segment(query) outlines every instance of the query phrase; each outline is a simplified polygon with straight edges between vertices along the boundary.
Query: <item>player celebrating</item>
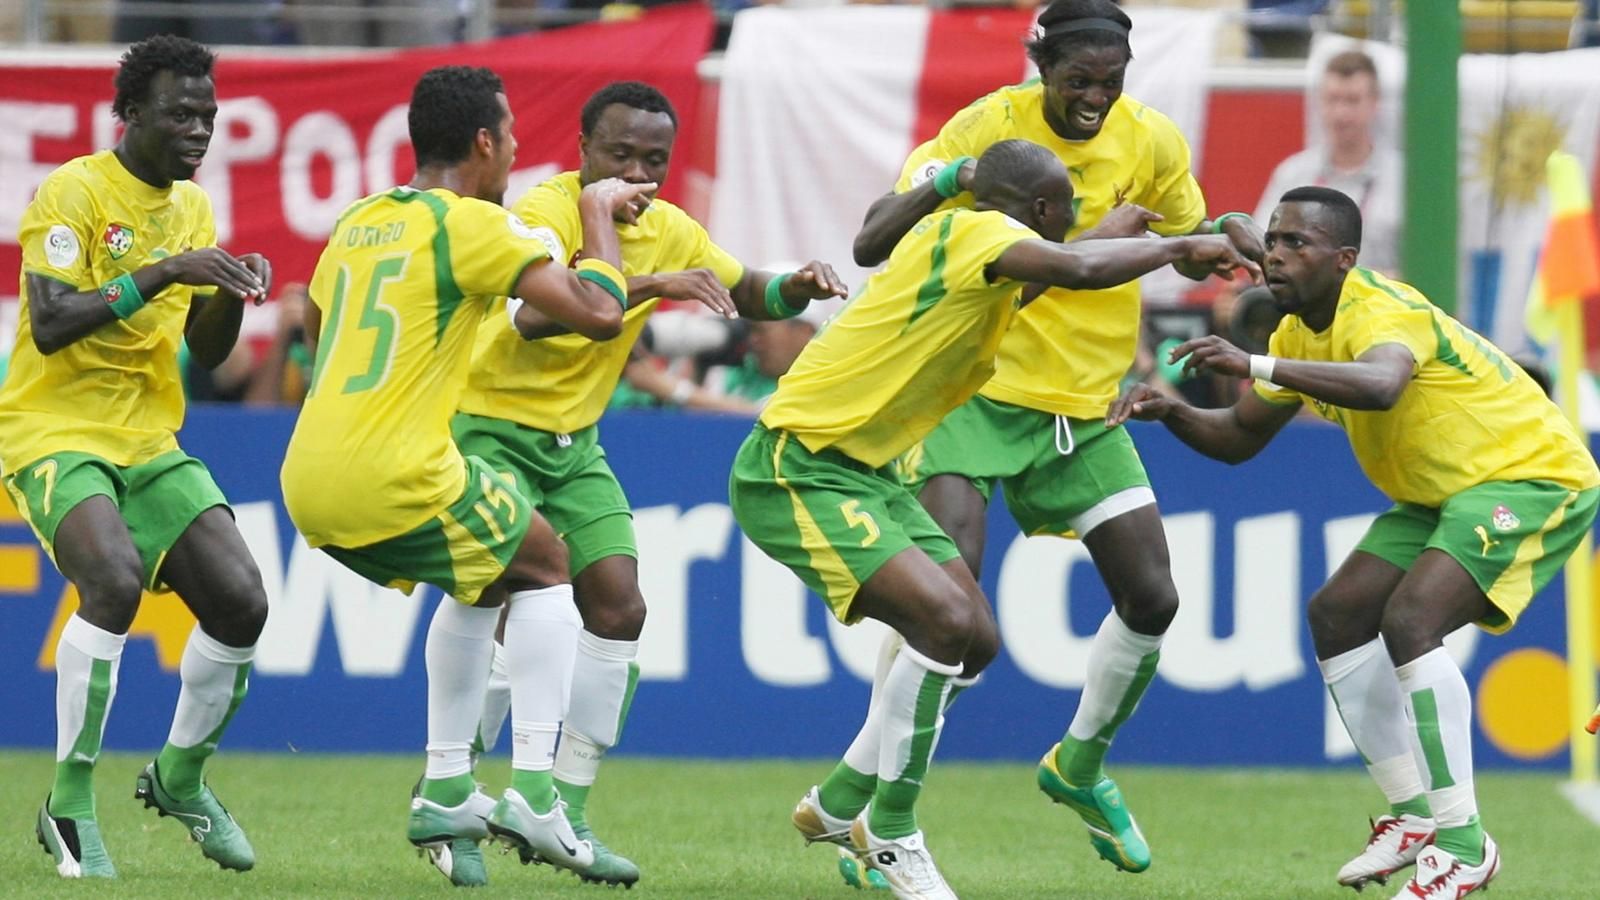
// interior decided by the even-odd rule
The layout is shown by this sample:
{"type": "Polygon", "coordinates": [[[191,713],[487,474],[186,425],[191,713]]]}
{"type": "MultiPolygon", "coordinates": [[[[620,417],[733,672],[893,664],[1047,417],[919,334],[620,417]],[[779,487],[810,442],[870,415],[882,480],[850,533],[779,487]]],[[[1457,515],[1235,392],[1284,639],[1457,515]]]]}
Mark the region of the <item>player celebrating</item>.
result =
{"type": "MultiPolygon", "coordinates": [[[[972,206],[931,213],[913,226],[891,255],[888,265],[802,352],[736,457],[729,486],[738,524],[756,545],[797,573],[847,623],[871,616],[904,636],[905,645],[887,670],[872,716],[878,730],[876,776],[854,786],[871,797],[861,815],[837,816],[816,787],[802,800],[793,820],[806,839],[852,845],[901,898],[953,898],[926,848],[913,811],[951,695],[981,671],[998,651],[998,636],[982,592],[951,541],[902,485],[888,465],[991,377],[1001,337],[1012,323],[1024,282],[1092,289],[1115,285],[1173,262],[1229,268],[1248,264],[1222,236],[1058,244],[1072,225],[1073,190],[1065,169],[1048,149],[1013,139],[991,145],[976,164],[972,206]]],[[[1046,295],[1034,303],[1072,303],[1075,299],[1046,295]]]]}
{"type": "Polygon", "coordinates": [[[1398,898],[1460,897],[1486,886],[1501,866],[1497,847],[1480,825],[1473,788],[1471,700],[1466,680],[1441,643],[1445,635],[1472,622],[1493,633],[1504,633],[1578,545],[1595,518],[1600,474],[1581,437],[1527,375],[1494,346],[1436,308],[1413,288],[1359,267],[1360,209],[1347,195],[1322,187],[1301,187],[1284,194],[1267,231],[1266,280],[1285,317],[1270,340],[1270,356],[1249,356],[1216,336],[1175,347],[1173,360],[1188,356],[1185,368],[1256,379],[1256,386],[1228,410],[1199,410],[1138,385],[1117,402],[1106,419],[1112,426],[1132,418],[1160,420],[1180,439],[1207,456],[1237,463],[1255,456],[1307,401],[1318,414],[1344,428],[1363,471],[1397,505],[1376,519],[1357,548],[1310,601],[1309,618],[1320,667],[1347,729],[1392,808],[1374,827],[1367,849],[1338,872],[1339,883],[1359,888],[1416,862],[1417,870],[1398,898]]]}
{"type": "Polygon", "coordinates": [[[549,771],[568,695],[578,627],[563,545],[510,481],[479,459],[459,452],[448,426],[464,388],[473,340],[486,313],[510,290],[528,302],[515,315],[529,329],[557,323],[599,340],[619,333],[625,301],[612,216],[650,186],[599,181],[577,200],[587,254],[574,271],[550,260],[543,241],[500,205],[517,145],[501,80],[489,70],[454,66],[431,70],[417,82],[408,122],[418,170],[410,184],[367,197],[344,211],[313,275],[307,331],[319,335],[314,378],[287,452],[281,476],[288,513],[309,542],[374,582],[408,589],[420,581],[440,586],[459,602],[445,602],[430,628],[425,652],[429,677],[427,771],[411,809],[408,835],[457,886],[487,882],[478,841],[489,831],[530,860],[536,855],[558,866],[582,869],[593,864],[592,845],[576,837],[560,809],[549,771]],[[494,635],[502,604],[508,604],[505,629],[516,736],[511,785],[485,821],[473,813],[469,752],[491,663],[494,635]]]}
{"type": "MultiPolygon", "coordinates": [[[[1149,850],[1115,783],[1103,772],[1103,760],[1116,731],[1132,713],[1154,674],[1161,641],[1179,605],[1159,513],[1141,461],[1124,428],[1106,428],[1102,419],[1135,355],[1140,321],[1139,286],[1127,283],[1027,307],[1001,345],[995,377],[902,460],[902,474],[938,524],[953,537],[976,577],[983,556],[985,506],[996,482],[1004,483],[1007,506],[1024,535],[1075,535],[1084,541],[1115,605],[1095,636],[1080,705],[1062,741],[1045,754],[1037,774],[1041,790],[1081,815],[1097,853],[1126,871],[1141,872],[1151,864],[1149,850]]],[[[858,264],[877,264],[913,223],[931,211],[969,205],[973,160],[997,140],[1022,137],[1051,149],[1071,173],[1078,198],[1077,229],[1097,227],[1113,208],[1129,202],[1156,212],[1149,226],[1164,235],[1220,230],[1252,259],[1260,260],[1259,230],[1241,213],[1206,222],[1204,199],[1190,171],[1188,146],[1170,119],[1120,92],[1128,63],[1130,19],[1112,0],[1055,0],[1042,13],[1027,52],[1042,74],[1040,80],[1000,89],[959,113],[907,159],[895,191],[873,204],[854,246],[858,264]]],[[[871,771],[841,770],[823,786],[829,811],[848,818],[868,800],[857,786],[870,783],[871,771]]],[[[857,741],[871,747],[877,735],[868,721],[857,741]]],[[[1178,267],[1190,277],[1203,277],[1207,270],[1178,267]]]]}
{"type": "Polygon", "coordinates": [[[127,126],[115,148],[72,160],[48,175],[22,218],[19,240],[23,253],[19,332],[6,384],[0,391],[0,470],[16,504],[81,600],[57,643],[57,764],[53,788],[37,820],[37,835],[63,877],[116,877],[97,824],[92,779],[127,634],[146,590],[175,590],[197,619],[180,663],[181,689],[167,744],[137,778],[136,794],[149,806],[193,828],[203,854],[225,868],[247,871],[255,862],[250,843],[204,781],[204,767],[246,693],[248,671],[268,610],[260,575],[207,468],[179,448],[174,435],[185,414],[178,350],[185,339],[198,360],[213,367],[226,357],[238,337],[243,301],[261,301],[270,287],[270,266],[258,253],[237,258],[218,248],[209,199],[192,179],[209,146],[216,112],[212,52],[186,39],[160,35],[133,45],[120,58],[112,111],[127,126]]]}

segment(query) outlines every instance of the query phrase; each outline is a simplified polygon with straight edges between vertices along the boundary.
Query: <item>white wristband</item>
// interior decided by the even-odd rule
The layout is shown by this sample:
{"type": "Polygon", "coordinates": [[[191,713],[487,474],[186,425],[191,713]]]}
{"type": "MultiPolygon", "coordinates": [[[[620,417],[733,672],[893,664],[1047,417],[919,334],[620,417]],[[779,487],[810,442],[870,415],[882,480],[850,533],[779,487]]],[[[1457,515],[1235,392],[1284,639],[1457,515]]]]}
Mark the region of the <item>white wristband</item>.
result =
{"type": "Polygon", "coordinates": [[[1275,357],[1264,355],[1250,355],[1249,368],[1250,376],[1254,379],[1271,382],[1273,377],[1276,361],[1275,357]]]}

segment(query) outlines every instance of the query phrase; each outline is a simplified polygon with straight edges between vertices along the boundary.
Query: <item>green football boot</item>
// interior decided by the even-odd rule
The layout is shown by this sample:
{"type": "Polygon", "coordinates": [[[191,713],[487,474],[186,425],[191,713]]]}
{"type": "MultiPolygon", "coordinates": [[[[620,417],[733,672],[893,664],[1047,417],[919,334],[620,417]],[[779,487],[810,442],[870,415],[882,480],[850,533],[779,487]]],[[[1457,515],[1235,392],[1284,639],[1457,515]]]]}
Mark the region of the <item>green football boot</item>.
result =
{"type": "Polygon", "coordinates": [[[612,850],[595,836],[587,823],[573,825],[573,832],[578,841],[588,841],[593,848],[594,862],[588,867],[574,870],[579,878],[585,882],[612,886],[621,885],[629,889],[640,879],[640,870],[634,862],[612,850]]]}
{"type": "Polygon", "coordinates": [[[837,864],[839,872],[846,884],[857,889],[880,890],[889,890],[889,884],[882,873],[866,865],[854,851],[839,846],[837,864]]]}
{"type": "Polygon", "coordinates": [[[412,797],[406,837],[454,885],[460,887],[474,887],[487,885],[487,874],[479,842],[488,836],[484,820],[474,809],[476,805],[473,796],[455,807],[446,807],[416,795],[412,797]]]}
{"type": "Polygon", "coordinates": [[[1135,873],[1146,871],[1152,863],[1149,848],[1132,815],[1128,810],[1114,781],[1104,776],[1091,788],[1081,788],[1069,784],[1061,774],[1056,764],[1057,743],[1045,754],[1037,769],[1037,782],[1040,789],[1054,801],[1068,806],[1079,815],[1088,830],[1091,843],[1099,855],[1124,871],[1135,873]]]}
{"type": "Polygon", "coordinates": [[[187,829],[192,840],[199,844],[202,854],[226,870],[247,871],[253,867],[255,860],[252,846],[234,819],[220,803],[208,785],[202,784],[200,795],[193,800],[181,801],[171,796],[161,784],[155,762],[151,762],[137,777],[135,798],[143,800],[146,807],[155,809],[159,816],[176,818],[187,829]]]}
{"type": "Polygon", "coordinates": [[[116,871],[104,847],[96,821],[92,819],[74,819],[54,816],[49,813],[48,798],[39,812],[36,824],[37,841],[55,860],[58,873],[65,878],[95,877],[100,878],[116,878],[116,871]]]}

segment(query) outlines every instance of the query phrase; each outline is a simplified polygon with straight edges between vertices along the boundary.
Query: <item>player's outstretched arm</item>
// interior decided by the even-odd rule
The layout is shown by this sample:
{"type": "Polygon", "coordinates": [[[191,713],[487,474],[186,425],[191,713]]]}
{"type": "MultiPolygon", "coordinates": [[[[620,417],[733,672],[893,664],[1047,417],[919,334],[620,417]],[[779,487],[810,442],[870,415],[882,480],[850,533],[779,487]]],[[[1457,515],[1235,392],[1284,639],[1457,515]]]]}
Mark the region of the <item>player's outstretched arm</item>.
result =
{"type": "Polygon", "coordinates": [[[1294,417],[1300,407],[1299,403],[1278,405],[1268,403],[1252,391],[1247,391],[1232,407],[1225,409],[1201,409],[1191,406],[1180,397],[1163,394],[1146,384],[1140,383],[1134,385],[1111,406],[1106,418],[1108,427],[1114,427],[1132,419],[1163,422],[1172,433],[1193,449],[1208,457],[1233,464],[1241,463],[1253,457],[1294,417]]]}
{"type": "Polygon", "coordinates": [[[1240,255],[1226,237],[1206,235],[1158,239],[1134,238],[1082,241],[1060,244],[1043,240],[1024,240],[1010,246],[990,265],[991,274],[1019,281],[1047,284],[1074,289],[1102,289],[1122,284],[1169,264],[1183,261],[1211,266],[1220,270],[1243,268],[1259,283],[1260,268],[1240,255]]]}
{"type": "MultiPolygon", "coordinates": [[[[1385,343],[1372,347],[1353,362],[1319,362],[1282,358],[1272,358],[1270,381],[1335,406],[1355,410],[1387,410],[1394,406],[1413,377],[1415,362],[1411,349],[1400,343],[1385,343]]],[[[1172,349],[1171,362],[1184,359],[1184,372],[1209,371],[1241,378],[1253,376],[1250,355],[1217,336],[1209,335],[1186,342],[1172,349]]]]}
{"type": "Polygon", "coordinates": [[[262,287],[259,292],[247,298],[233,291],[221,288],[209,297],[196,296],[192,303],[185,336],[195,361],[209,369],[215,369],[229,356],[237,340],[242,319],[243,299],[249,299],[258,305],[265,299],[271,288],[272,274],[270,263],[260,254],[253,253],[238,257],[238,261],[251,271],[262,287]]]}
{"type": "Polygon", "coordinates": [[[848,289],[828,263],[812,260],[792,273],[776,273],[746,269],[745,274],[731,291],[731,297],[740,315],[753,320],[786,319],[803,312],[812,300],[847,296],[848,289]],[[779,279],[774,287],[773,279],[779,279]]]}
{"type": "MultiPolygon", "coordinates": [[[[937,209],[946,199],[938,192],[935,179],[929,178],[921,184],[903,193],[887,193],[869,207],[862,226],[853,243],[853,256],[857,265],[864,267],[877,266],[887,259],[897,243],[919,220],[937,209]]],[[[962,191],[969,190],[976,170],[976,160],[968,159],[958,171],[955,185],[962,191]]]]}
{"type": "MultiPolygon", "coordinates": [[[[1265,254],[1264,234],[1261,228],[1250,216],[1242,214],[1223,214],[1219,228],[1213,219],[1204,219],[1191,234],[1209,234],[1215,231],[1227,237],[1244,256],[1258,264],[1263,263],[1265,254]]],[[[1173,266],[1179,273],[1193,280],[1199,281],[1216,272],[1206,266],[1181,263],[1173,266]]]]}
{"type": "Polygon", "coordinates": [[[86,292],[41,274],[27,273],[29,314],[33,339],[38,350],[48,356],[110,322],[131,315],[147,301],[174,283],[215,287],[252,301],[265,296],[266,288],[252,270],[220,248],[206,248],[172,256],[86,292]]]}

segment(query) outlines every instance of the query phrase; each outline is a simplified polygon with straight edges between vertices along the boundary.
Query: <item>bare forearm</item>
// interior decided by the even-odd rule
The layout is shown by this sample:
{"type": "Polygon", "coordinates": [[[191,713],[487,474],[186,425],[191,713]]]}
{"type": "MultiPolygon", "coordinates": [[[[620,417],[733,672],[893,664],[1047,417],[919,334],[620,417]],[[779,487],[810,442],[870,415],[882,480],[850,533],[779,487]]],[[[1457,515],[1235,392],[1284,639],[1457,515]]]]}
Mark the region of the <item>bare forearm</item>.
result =
{"type": "Polygon", "coordinates": [[[1103,289],[1121,285],[1183,258],[1186,249],[1182,239],[1159,239],[1126,238],[1110,240],[1078,242],[1062,245],[1045,280],[1059,286],[1083,290],[1103,289]]]}
{"type": "Polygon", "coordinates": [[[1275,361],[1272,382],[1337,407],[1355,410],[1387,410],[1397,402],[1407,380],[1400,378],[1392,368],[1363,362],[1317,362],[1280,358],[1275,361]]]}
{"type": "MultiPolygon", "coordinates": [[[[85,291],[72,291],[62,284],[49,278],[30,274],[28,278],[29,310],[33,339],[40,352],[49,355],[119,318],[98,288],[85,291]]],[[[150,299],[173,283],[168,267],[159,262],[133,273],[132,278],[141,296],[150,299]]]]}
{"type": "Polygon", "coordinates": [[[1241,463],[1253,457],[1265,444],[1267,439],[1242,427],[1232,409],[1201,409],[1177,401],[1162,420],[1170,432],[1191,448],[1208,457],[1232,464],[1241,463]]]}
{"type": "Polygon", "coordinates": [[[903,193],[891,193],[880,198],[870,206],[862,226],[853,243],[853,254],[856,264],[864,267],[877,265],[886,260],[899,240],[921,219],[934,211],[945,201],[938,192],[931,178],[917,187],[903,193]]]}
{"type": "Polygon", "coordinates": [[[194,298],[192,302],[199,304],[200,308],[189,325],[185,335],[195,361],[208,368],[214,368],[222,363],[232,350],[237,340],[242,319],[243,304],[230,298],[214,295],[204,299],[194,298]]]}
{"type": "Polygon", "coordinates": [[[600,259],[620,270],[622,266],[620,255],[620,244],[616,232],[615,222],[609,208],[598,202],[580,201],[579,207],[583,236],[582,255],[587,258],[600,259]]]}

